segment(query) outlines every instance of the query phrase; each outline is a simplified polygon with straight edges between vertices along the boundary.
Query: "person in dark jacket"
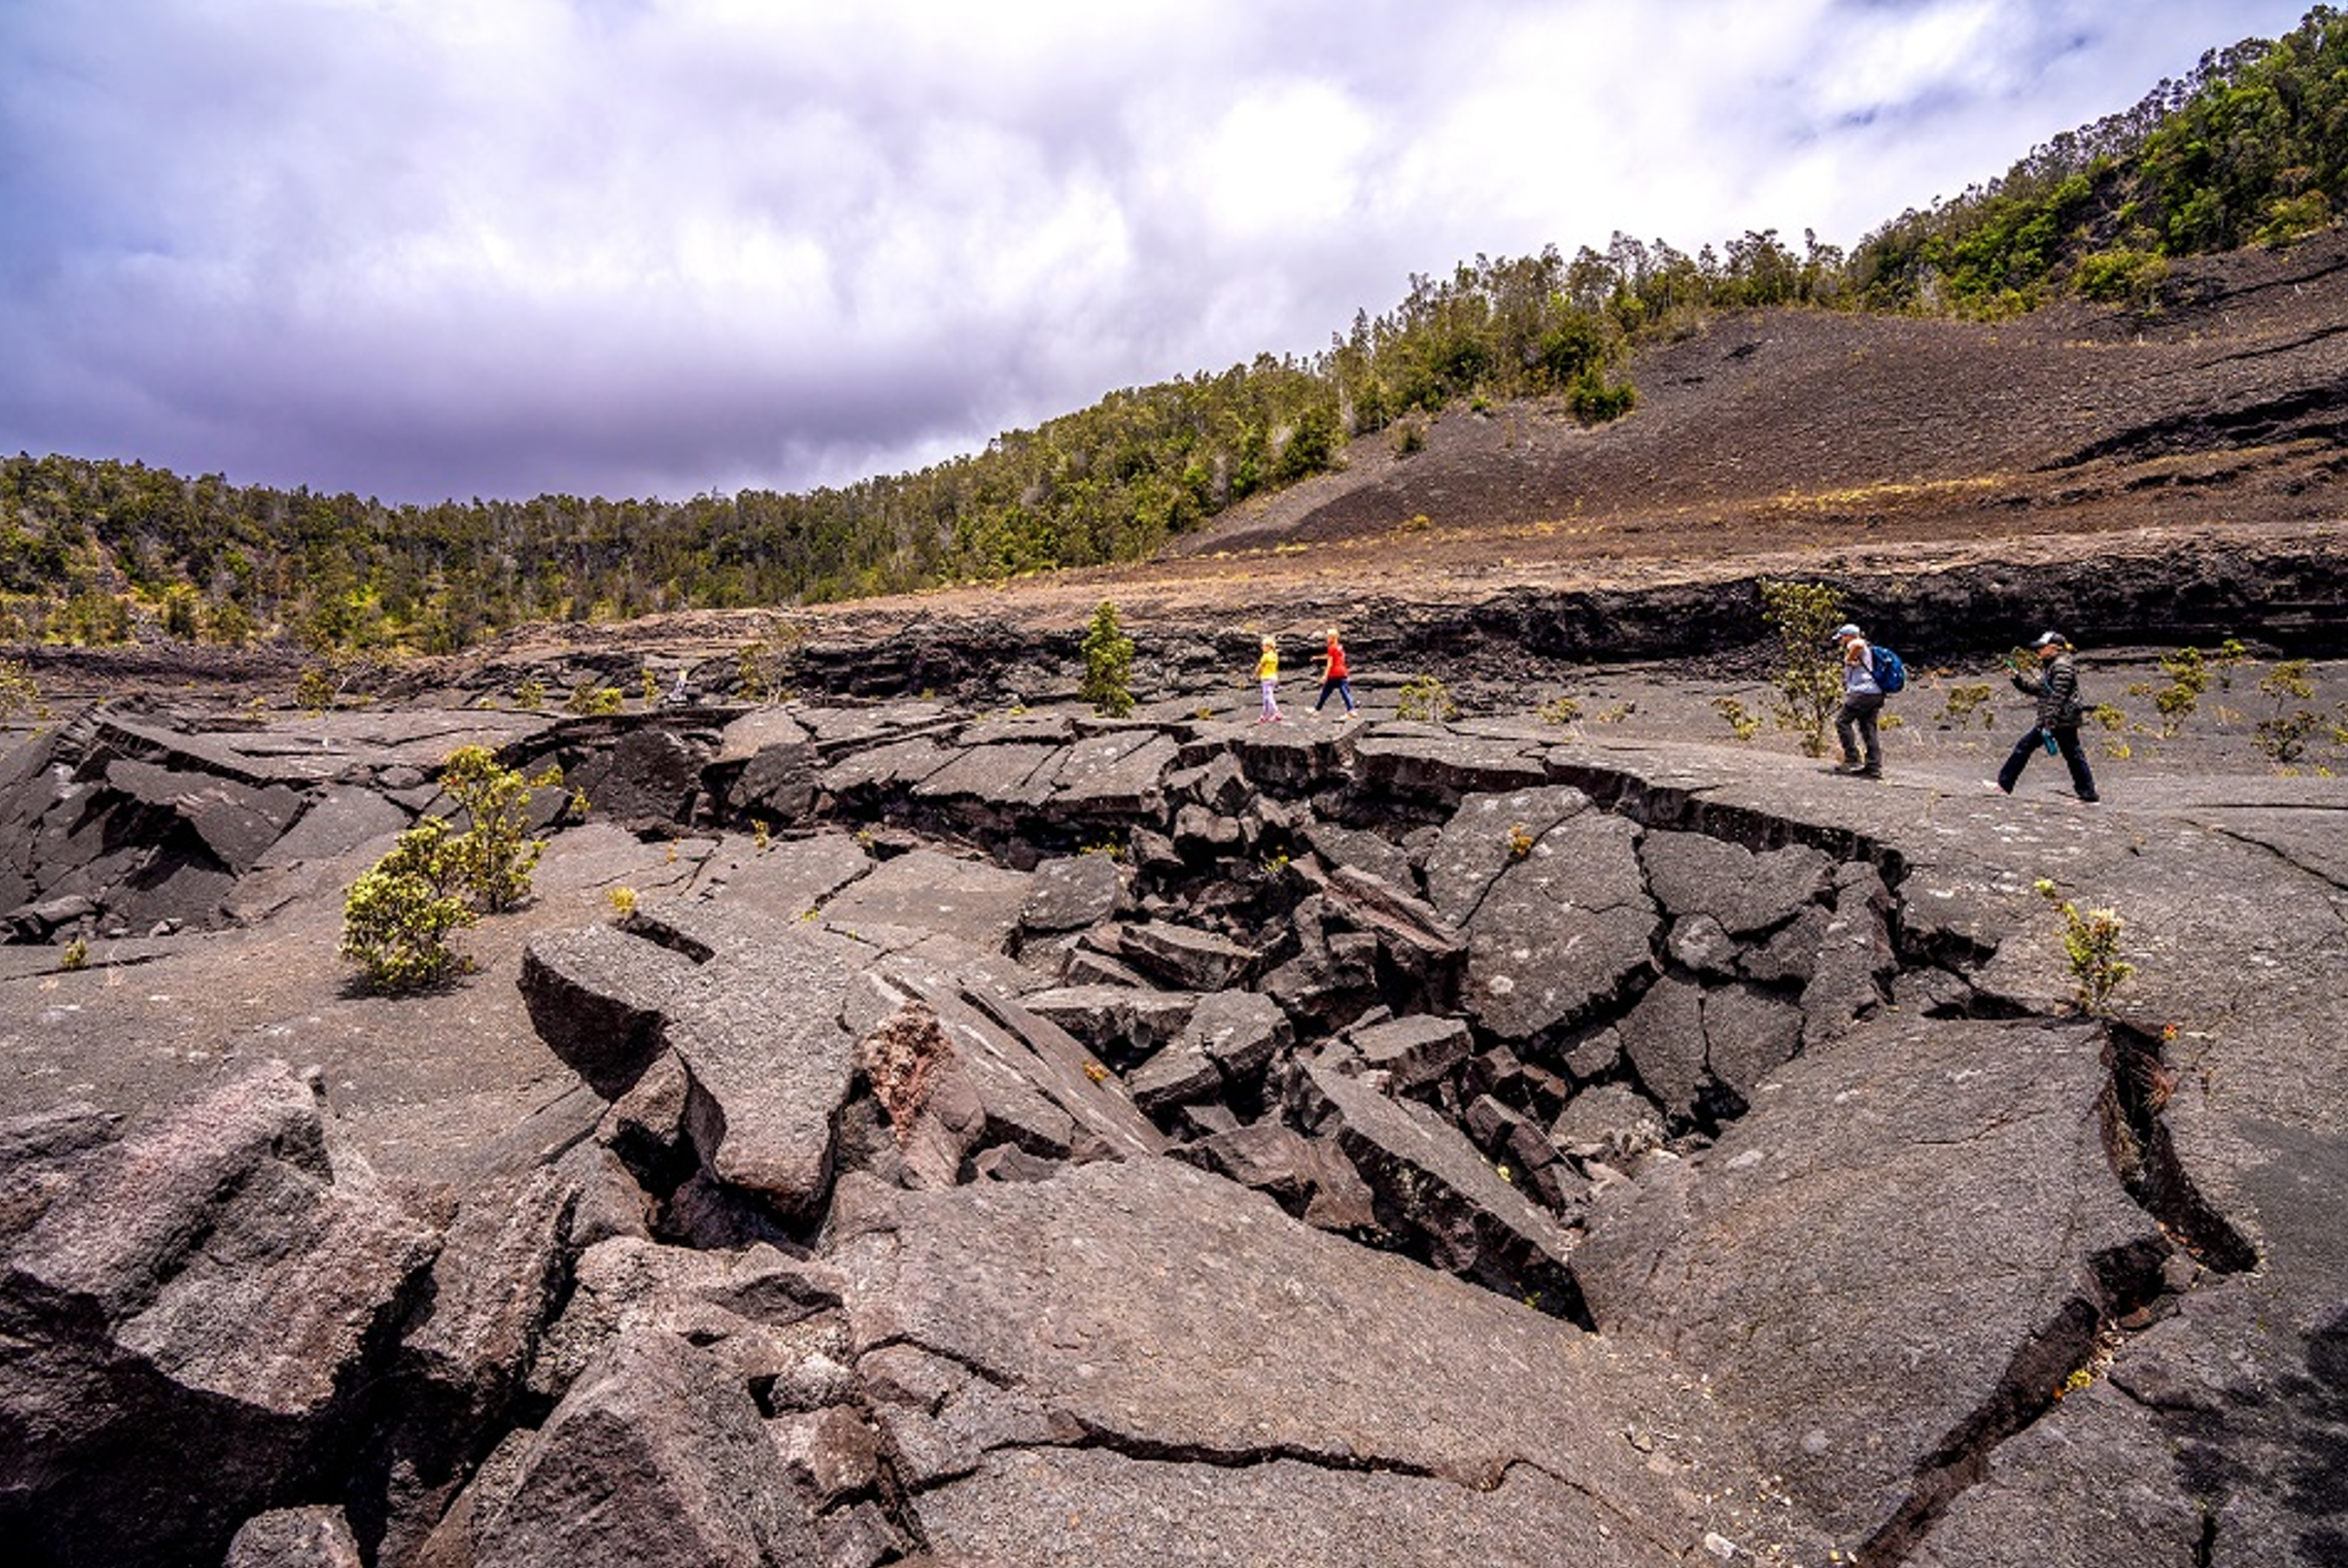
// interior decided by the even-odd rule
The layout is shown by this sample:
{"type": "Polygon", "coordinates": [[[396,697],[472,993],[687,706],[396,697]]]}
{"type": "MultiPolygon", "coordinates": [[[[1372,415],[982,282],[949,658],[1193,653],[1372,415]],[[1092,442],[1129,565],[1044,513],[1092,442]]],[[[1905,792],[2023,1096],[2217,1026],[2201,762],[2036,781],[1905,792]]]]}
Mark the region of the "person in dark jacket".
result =
{"type": "Polygon", "coordinates": [[[2008,668],[2015,689],[2036,699],[2035,726],[2017,742],[1991,786],[2009,795],[2034,754],[2042,748],[2058,750],[2067,764],[2077,799],[2084,804],[2096,804],[2099,797],[2078,733],[2085,713],[2072,648],[2059,633],[2048,630],[2032,644],[2040,663],[2034,671],[2008,668]]]}

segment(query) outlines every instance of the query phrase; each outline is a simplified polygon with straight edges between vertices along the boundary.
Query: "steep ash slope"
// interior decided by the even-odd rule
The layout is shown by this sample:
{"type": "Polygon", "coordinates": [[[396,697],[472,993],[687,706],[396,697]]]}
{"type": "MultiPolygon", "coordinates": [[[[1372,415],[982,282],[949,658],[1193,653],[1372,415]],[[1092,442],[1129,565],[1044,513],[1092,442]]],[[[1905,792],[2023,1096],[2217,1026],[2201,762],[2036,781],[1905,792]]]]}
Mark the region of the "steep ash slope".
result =
{"type": "Polygon", "coordinates": [[[1399,459],[1387,443],[1356,443],[1349,471],[1267,500],[1179,547],[1183,555],[1387,533],[1420,515],[1436,529],[1567,525],[1529,539],[1511,535],[1509,552],[1538,557],[1728,555],[1856,534],[1876,540],[1993,537],[2029,530],[2092,531],[2154,523],[2283,521],[2322,512],[2318,489],[2338,478],[2348,409],[2348,238],[2333,234],[2285,253],[2246,252],[2179,265],[2162,307],[2151,313],[2108,311],[2075,302],[1999,324],[1781,309],[1717,318],[1632,362],[1641,406],[1619,425],[1584,431],[1559,406],[1522,405],[1441,420],[1422,452],[1399,459]]]}

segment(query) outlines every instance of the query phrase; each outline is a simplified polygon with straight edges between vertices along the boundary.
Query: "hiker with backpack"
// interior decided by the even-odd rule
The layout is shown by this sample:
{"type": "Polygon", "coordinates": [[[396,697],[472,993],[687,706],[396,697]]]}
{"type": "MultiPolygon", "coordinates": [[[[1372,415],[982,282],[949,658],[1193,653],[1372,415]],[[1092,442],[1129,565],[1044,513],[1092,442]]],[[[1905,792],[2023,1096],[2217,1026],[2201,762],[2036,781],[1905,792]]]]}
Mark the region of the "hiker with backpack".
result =
{"type": "Polygon", "coordinates": [[[1984,785],[2010,795],[2033,754],[2043,747],[2049,754],[2060,753],[2067,764],[2076,799],[2082,804],[2097,804],[2099,796],[2078,734],[2085,712],[2070,643],[2059,633],[2049,630],[2030,644],[2039,661],[2036,670],[2024,670],[2007,660],[2008,673],[2015,689],[2036,699],[2034,727],[2018,741],[1996,777],[1984,785]]]}
{"type": "Polygon", "coordinates": [[[1887,694],[1904,686],[1904,667],[1891,650],[1872,648],[1856,624],[1845,623],[1833,633],[1843,657],[1843,699],[1835,723],[1843,759],[1836,773],[1877,780],[1881,777],[1881,757],[1877,722],[1887,694]]]}

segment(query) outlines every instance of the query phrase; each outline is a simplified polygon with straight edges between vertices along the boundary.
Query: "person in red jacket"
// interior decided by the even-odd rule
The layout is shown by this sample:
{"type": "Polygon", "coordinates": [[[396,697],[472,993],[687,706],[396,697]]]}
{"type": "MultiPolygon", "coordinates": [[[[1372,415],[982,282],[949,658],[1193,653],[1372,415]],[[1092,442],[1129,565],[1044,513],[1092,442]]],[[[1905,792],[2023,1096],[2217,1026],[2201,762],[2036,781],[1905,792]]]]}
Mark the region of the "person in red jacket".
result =
{"type": "Polygon", "coordinates": [[[1323,656],[1324,670],[1321,688],[1313,711],[1319,713],[1333,692],[1343,699],[1345,718],[1355,716],[1356,705],[1349,682],[1346,657],[1336,629],[1331,627],[1326,632],[1326,646],[1323,656]]]}

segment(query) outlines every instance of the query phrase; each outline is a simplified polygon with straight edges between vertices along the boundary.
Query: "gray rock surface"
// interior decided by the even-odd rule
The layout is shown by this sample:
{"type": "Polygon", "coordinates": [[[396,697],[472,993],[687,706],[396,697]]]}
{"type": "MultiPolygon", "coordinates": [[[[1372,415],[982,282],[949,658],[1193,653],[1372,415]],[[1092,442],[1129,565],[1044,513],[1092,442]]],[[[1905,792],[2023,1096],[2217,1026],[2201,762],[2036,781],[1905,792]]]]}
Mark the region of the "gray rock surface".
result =
{"type": "Polygon", "coordinates": [[[236,1532],[222,1568],[361,1568],[364,1561],[355,1537],[340,1510],[320,1506],[275,1510],[254,1517],[236,1532]]]}
{"type": "MultiPolygon", "coordinates": [[[[2348,1267],[2336,1221],[2347,1100],[2335,782],[2181,766],[2145,745],[2100,813],[1977,790],[1978,742],[1903,727],[1890,779],[1865,790],[1768,749],[1656,739],[1646,697],[1622,731],[1568,737],[1522,721],[1251,729],[1172,696],[1116,727],[1059,712],[976,723],[931,704],[813,711],[728,739],[720,713],[673,728],[704,759],[685,805],[712,833],[646,845],[602,820],[556,832],[532,902],[468,934],[478,975],[405,1000],[336,994],[335,910],[383,827],[437,805],[430,773],[458,743],[606,765],[644,723],[382,712],[269,724],[77,718],[0,756],[0,927],[20,941],[96,934],[85,971],[26,946],[0,949],[0,1276],[11,1419],[36,1420],[47,1453],[103,1455],[0,1488],[0,1537],[139,1557],[124,1519],[191,1541],[209,1568],[238,1527],[317,1498],[386,1568],[473,1563],[560,1402],[625,1335],[659,1336],[753,1409],[807,1541],[831,1562],[1074,1560],[1545,1560],[1529,1542],[1637,1560],[1825,1562],[1826,1542],[1880,1562],[2129,1561],[2131,1547],[2219,1564],[2320,1562],[2348,1532],[2337,1472],[2348,1267]],[[138,1254],[142,1186],[106,1175],[183,1119],[166,1106],[292,1052],[346,1113],[218,1164],[233,1194],[149,1184],[206,1238],[134,1329],[38,1281],[65,1225],[138,1254]],[[2107,1043],[2075,1024],[2060,926],[2032,883],[2123,913],[2132,975],[2107,1043]],[[267,1318],[291,1293],[335,1317],[301,1392],[213,1319],[267,1318]],[[791,774],[809,826],[755,843],[734,792],[767,746],[805,746],[791,774]],[[1518,1283],[1526,1266],[1561,1269],[1610,1332],[1525,1340],[1518,1283]],[[1049,748],[1050,791],[915,787],[970,750],[1049,748]],[[1121,843],[1115,902],[1095,886],[1044,929],[1034,866],[1121,843]],[[1404,1019],[1457,1020],[1426,1071],[1365,1062],[1351,1045],[1404,1019]],[[1167,993],[1121,961],[1151,923],[1204,937],[1167,993]],[[1128,989],[1085,1014],[1019,1000],[1064,979],[1128,989]],[[391,1286],[363,1285],[369,1225],[417,1259],[391,1286]],[[148,1430],[201,1432],[217,1464],[166,1466],[148,1430]],[[530,1012],[618,1097],[607,1106],[532,1031],[530,1012]],[[916,1266],[848,1286],[880,1235],[916,1266]],[[1171,1143],[1262,1197],[1155,1160],[1171,1143]],[[896,1338],[851,1338],[846,1296],[866,1322],[918,1321],[896,1338]],[[640,894],[639,932],[613,929],[608,891],[640,894]],[[266,849],[258,796],[299,811],[266,849]],[[1615,1458],[1662,1490],[1622,1503],[1615,1458]]],[[[655,1415],[627,1415],[647,1485],[723,1496],[655,1415]]],[[[539,1453],[544,1477],[607,1471],[539,1453]]]]}
{"type": "Polygon", "coordinates": [[[973,947],[1001,953],[1007,948],[1033,886],[1032,876],[967,857],[945,855],[931,849],[921,849],[883,862],[833,897],[822,909],[828,925],[854,932],[881,927],[950,935],[973,947]]]}
{"type": "Polygon", "coordinates": [[[1049,933],[1076,930],[1106,921],[1117,911],[1125,897],[1124,879],[1117,860],[1105,854],[1089,854],[1049,859],[1036,866],[1033,883],[1020,911],[1020,925],[1028,931],[1049,933]]]}
{"type": "Polygon", "coordinates": [[[1474,1045],[1465,1020],[1415,1015],[1354,1029],[1344,1036],[1365,1067],[1386,1076],[1397,1092],[1422,1089],[1439,1081],[1467,1059],[1474,1045]]]}
{"type": "Polygon", "coordinates": [[[1581,1304],[1570,1261],[1573,1241],[1553,1219],[1500,1175],[1456,1127],[1425,1105],[1394,1100],[1338,1071],[1318,1064],[1307,1066],[1299,1089],[1306,1116],[1352,1160],[1378,1201],[1378,1221],[1442,1267],[1547,1313],[1568,1317],[1581,1313],[1581,1304]]]}
{"type": "Polygon", "coordinates": [[[1660,919],[1648,895],[1634,850],[1639,830],[1622,817],[1591,812],[1570,815],[1539,837],[1526,855],[1500,872],[1468,918],[1468,1002],[1472,1014],[1502,1040],[1526,1040],[1551,1029],[1572,1025],[1626,995],[1653,970],[1660,919]]]}
{"type": "Polygon", "coordinates": [[[323,1110],[312,1089],[278,1063],[260,1069],[83,1160],[74,1180],[13,1245],[0,1282],[0,1332],[12,1349],[0,1362],[0,1402],[13,1440],[0,1447],[0,1527],[36,1561],[216,1560],[240,1522],[304,1483],[355,1416],[361,1389],[384,1369],[387,1339],[436,1252],[432,1231],[389,1202],[355,1153],[330,1153],[323,1110]],[[185,1467],[191,1449],[206,1455],[203,1488],[190,1489],[185,1467]]]}
{"type": "Polygon", "coordinates": [[[1218,990],[1234,983],[1250,971],[1259,956],[1255,951],[1211,931],[1166,921],[1151,921],[1122,931],[1122,953],[1134,965],[1180,989],[1196,991],[1218,990]]]}
{"type": "Polygon", "coordinates": [[[1038,1185],[918,1194],[859,1184],[838,1211],[831,1254],[845,1272],[861,1372],[899,1450],[927,1453],[911,1503],[935,1553],[1102,1564],[1262,1558],[1322,1563],[1403,1562],[1447,1522],[1472,1540],[1603,1539],[1631,1561],[1684,1561],[1704,1533],[1696,1463],[1716,1465],[1733,1448],[1703,1405],[1662,1365],[1490,1294],[1297,1225],[1263,1199],[1203,1173],[1149,1160],[1086,1166],[1038,1185]],[[1376,1555],[1377,1517],[1399,1512],[1385,1527],[1397,1554],[1376,1555]]]}
{"type": "Polygon", "coordinates": [[[1172,739],[1148,730],[1114,730],[1076,740],[1059,764],[1049,804],[1051,814],[1060,820],[1156,816],[1163,804],[1162,781],[1179,749],[1172,739]]]}
{"type": "Polygon", "coordinates": [[[1573,1266],[1600,1328],[1653,1342],[1705,1376],[1769,1450],[1790,1489],[1841,1541],[1906,1544],[1915,1523],[1960,1483],[1959,1468],[2012,1430],[2092,1354],[2099,1327],[2149,1296],[2169,1243],[2119,1186],[2105,1153],[2098,1102],[2107,1081],[2093,1031],[2042,1024],[1907,1023],[1855,1035],[1835,1053],[1789,1063],[1699,1165],[1676,1161],[1601,1199],[1573,1266]],[[1941,1223],[1918,1227],[1912,1208],[1927,1192],[1941,1223]],[[1820,1302],[1824,1310],[1789,1312],[1787,1302],[1820,1302]]]}
{"type": "Polygon", "coordinates": [[[743,1384],[717,1358],[667,1333],[624,1331],[581,1378],[517,1458],[511,1489],[477,1522],[477,1568],[747,1568],[818,1559],[814,1531],[784,1475],[781,1457],[743,1384]]]}

